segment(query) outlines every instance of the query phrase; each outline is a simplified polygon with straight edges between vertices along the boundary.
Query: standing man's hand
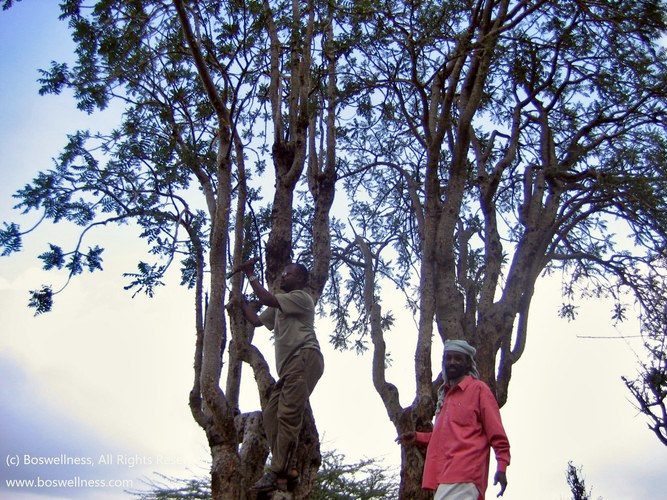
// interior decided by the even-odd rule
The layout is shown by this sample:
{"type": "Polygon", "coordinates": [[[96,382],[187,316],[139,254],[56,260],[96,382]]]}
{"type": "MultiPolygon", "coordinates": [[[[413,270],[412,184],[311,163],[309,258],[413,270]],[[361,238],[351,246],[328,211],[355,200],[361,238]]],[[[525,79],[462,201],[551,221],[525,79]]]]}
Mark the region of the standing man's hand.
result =
{"type": "Polygon", "coordinates": [[[402,445],[411,445],[415,444],[416,440],[416,433],[412,431],[401,434],[394,440],[398,443],[402,445]]]}
{"type": "Polygon", "coordinates": [[[506,474],[507,473],[498,471],[495,475],[494,480],[494,485],[499,484],[500,484],[500,490],[498,494],[497,493],[497,497],[499,497],[503,495],[507,486],[507,481],[506,474]]]}

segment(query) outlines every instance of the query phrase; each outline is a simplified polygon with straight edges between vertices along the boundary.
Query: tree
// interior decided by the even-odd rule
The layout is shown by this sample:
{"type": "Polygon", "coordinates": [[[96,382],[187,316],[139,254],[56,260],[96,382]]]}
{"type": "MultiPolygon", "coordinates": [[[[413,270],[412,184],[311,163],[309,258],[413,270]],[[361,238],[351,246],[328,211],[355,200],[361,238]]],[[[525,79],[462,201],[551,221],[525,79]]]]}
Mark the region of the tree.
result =
{"type": "Polygon", "coordinates": [[[640,298],[641,309],[643,313],[641,319],[641,328],[644,340],[645,360],[639,360],[639,370],[637,376],[633,379],[622,377],[623,381],[635,400],[637,409],[649,419],[648,427],[663,444],[667,446],[667,409],[665,401],[667,394],[667,357],[666,353],[667,307],[663,275],[664,265],[656,266],[657,272],[649,276],[642,282],[644,286],[637,289],[636,295],[640,298]]]}
{"type": "Polygon", "coordinates": [[[318,472],[317,483],[310,496],[310,500],[364,500],[397,498],[398,486],[389,475],[391,471],[379,463],[377,459],[365,459],[352,463],[345,463],[345,454],[328,451],[323,453],[322,467],[318,472]]]}
{"type": "MultiPolygon", "coordinates": [[[[664,254],[667,225],[665,206],[665,54],[658,42],[666,27],[663,2],[528,2],[516,0],[320,3],[309,1],[194,2],[100,1],[87,11],[78,0],[63,3],[63,17],[71,22],[79,59],[75,68],[55,63],[42,79],[46,93],[73,87],[83,110],[103,108],[111,98],[124,100],[128,107],[121,126],[109,135],[74,134],[57,165],[18,193],[22,208],[42,210],[46,218],[80,223],[83,240],[70,254],[55,245],[41,257],[47,267],[66,267],[73,275],[100,267],[100,248],[83,249],[92,226],[135,220],[161,263],[141,263],[128,286],[152,295],[173,259],[182,257],[183,281],[195,290],[197,342],[191,408],[211,443],[213,496],[238,498],[256,474],[266,455],[257,413],[239,413],[238,391],[242,362],[251,365],[262,400],[273,382],[263,357],[252,345],[252,332],[233,306],[224,314],[227,297],[233,305],[241,290],[240,275],[226,283],[225,273],[252,252],[243,242],[266,240],[266,275],[270,286],[292,251],[310,260],[313,269],[312,296],[332,306],[337,324],[334,344],[365,349],[369,337],[373,347],[373,383],[397,432],[427,428],[434,414],[437,379],[432,370],[433,339],[465,338],[477,347],[479,370],[502,404],[507,400],[512,368],[524,351],[532,295],[542,273],[562,273],[564,288],[563,316],[576,317],[578,294],[615,298],[614,319],[626,317],[625,290],[638,295],[664,254]],[[414,400],[404,408],[385,370],[389,358],[384,335],[396,313],[383,310],[382,290],[399,289],[417,318],[414,400]],[[253,180],[264,173],[270,149],[276,184],[271,206],[254,210],[261,200],[253,180]],[[344,184],[350,200],[348,225],[328,220],[336,181],[344,184]],[[296,202],[298,182],[306,176],[307,202],[296,202]],[[219,386],[224,352],[229,374],[224,391],[219,386]],[[95,155],[96,150],[108,159],[103,166],[95,155]]],[[[401,498],[428,498],[419,486],[424,455],[414,447],[402,450],[401,498]]],[[[316,429],[309,414],[299,452],[305,496],[319,464],[316,429]]],[[[7,223],[0,237],[6,253],[20,249],[21,227],[7,223]]],[[[48,286],[32,295],[38,312],[49,310],[54,293],[48,286]]]]}
{"type": "MultiPolygon", "coordinates": [[[[437,380],[431,366],[433,339],[465,338],[477,348],[477,362],[482,378],[489,383],[501,405],[507,400],[512,368],[524,351],[531,300],[541,274],[562,272],[564,297],[561,315],[575,318],[579,296],[608,296],[616,300],[612,318],[622,320],[627,313],[624,292],[635,293],[664,255],[667,226],[665,216],[665,147],[667,59],[659,41],[666,28],[663,2],[529,2],[500,0],[475,2],[366,2],[353,5],[350,14],[360,41],[347,59],[361,61],[344,80],[347,85],[361,89],[355,117],[340,135],[346,162],[341,173],[352,201],[353,236],[341,233],[335,253],[346,264],[332,284],[349,275],[347,289],[340,287],[329,297],[338,312],[338,345],[364,346],[366,334],[373,343],[373,382],[398,433],[429,427],[434,411],[437,380]],[[415,341],[415,395],[411,406],[400,406],[398,389],[386,377],[387,348],[384,336],[395,314],[383,311],[382,290],[395,287],[402,291],[419,321],[415,341]],[[359,312],[359,320],[350,321],[352,304],[359,312]]],[[[412,446],[402,450],[401,498],[428,498],[419,488],[423,454],[412,446]]]]}
{"type": "MultiPolygon", "coordinates": [[[[331,450],[322,452],[322,466],[317,474],[314,488],[309,498],[313,500],[364,500],[396,498],[397,487],[387,476],[390,472],[388,468],[381,465],[377,459],[365,459],[352,463],[346,463],[344,454],[331,450]]],[[[158,479],[147,482],[150,491],[132,491],[132,495],[142,500],[153,500],[183,498],[188,499],[198,498],[207,499],[211,498],[210,480],[206,477],[199,477],[191,479],[181,479],[157,475],[158,479]]]]}
{"type": "Polygon", "coordinates": [[[636,400],[636,408],[642,413],[648,417],[649,421],[648,427],[663,444],[667,445],[667,411],[665,400],[667,393],[667,364],[665,360],[665,345],[663,337],[663,341],[647,341],[644,346],[649,358],[649,362],[640,362],[640,372],[635,379],[622,378],[628,389],[636,400]]]}
{"type": "MultiPolygon", "coordinates": [[[[227,272],[267,240],[265,256],[267,280],[272,287],[283,264],[303,253],[313,269],[309,289],[316,301],[328,277],[330,253],[328,212],[333,201],[335,176],[334,117],[335,59],[331,48],[334,21],[329,6],[311,2],[232,2],[210,1],[165,3],[148,0],[127,1],[107,0],[87,4],[82,0],[63,1],[61,18],[69,23],[76,46],[77,63],[74,67],[55,62],[42,75],[42,93],[58,93],[64,88],[72,89],[82,111],[103,110],[112,100],[124,102],[122,122],[111,133],[74,132],[53,169],[41,173],[16,194],[21,210],[42,212],[42,220],[74,223],[82,229],[76,248],[64,250],[54,242],[40,257],[46,269],[66,269],[71,279],[85,270],[101,270],[102,248],[88,244],[95,228],[111,224],[137,224],[155,262],[140,262],[125,288],[152,296],[162,284],[166,271],[180,259],[182,283],[193,290],[195,331],[194,378],[189,404],[194,418],[206,434],[212,452],[211,485],[213,498],[248,498],[248,487],[260,474],[268,452],[258,411],[242,413],[238,405],[242,361],[251,365],[263,405],[274,381],[262,353],[252,346],[252,332],[233,305],[241,293],[241,275],[227,282],[227,272]],[[252,211],[259,199],[258,182],[270,160],[277,180],[271,210],[252,211]],[[301,182],[307,186],[310,211],[302,211],[298,220],[293,219],[294,194],[301,182]],[[307,238],[295,239],[297,225],[310,227],[307,238]],[[226,383],[221,388],[223,360],[228,366],[226,383]],[[228,321],[225,305],[231,303],[228,321]]],[[[311,489],[320,460],[319,441],[313,418],[308,414],[298,450],[302,481],[296,495],[304,498],[311,489]]],[[[4,256],[20,250],[22,239],[28,232],[15,223],[6,223],[0,235],[4,256]]],[[[59,291],[47,286],[32,292],[31,303],[37,314],[49,311],[59,291]]]]}
{"type": "MultiPolygon", "coordinates": [[[[568,464],[566,475],[568,484],[572,494],[572,500],[590,500],[591,496],[592,488],[587,490],[584,479],[582,476],[582,467],[575,467],[571,460],[568,464]]],[[[598,500],[602,500],[600,496],[598,500]]]]}

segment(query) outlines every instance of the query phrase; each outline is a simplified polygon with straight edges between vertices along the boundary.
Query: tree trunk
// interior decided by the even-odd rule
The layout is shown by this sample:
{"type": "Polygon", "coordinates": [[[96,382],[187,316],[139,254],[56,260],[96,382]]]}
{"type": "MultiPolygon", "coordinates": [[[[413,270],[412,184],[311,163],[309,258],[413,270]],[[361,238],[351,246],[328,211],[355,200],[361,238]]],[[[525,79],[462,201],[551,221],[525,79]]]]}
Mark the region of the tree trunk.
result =
{"type": "Polygon", "coordinates": [[[419,446],[404,446],[402,450],[401,459],[401,468],[400,472],[401,482],[399,492],[399,498],[407,500],[429,500],[433,498],[433,492],[431,491],[422,489],[422,473],[424,465],[426,448],[419,446]]]}
{"type": "Polygon", "coordinates": [[[316,481],[317,472],[321,464],[321,458],[319,437],[312,411],[308,404],[305,414],[299,438],[299,444],[296,451],[297,456],[296,459],[299,472],[300,481],[294,492],[293,499],[304,500],[308,499],[316,481]]]}
{"type": "Polygon", "coordinates": [[[269,453],[269,445],[264,432],[262,416],[261,410],[238,415],[235,420],[236,429],[241,440],[241,446],[239,451],[240,465],[240,474],[237,480],[240,485],[240,490],[244,498],[250,499],[255,498],[255,494],[250,492],[250,487],[260,478],[264,471],[264,465],[269,453]]]}
{"type": "Polygon", "coordinates": [[[213,500],[237,500],[243,498],[241,495],[241,484],[239,480],[239,459],[235,447],[227,443],[210,445],[212,461],[211,472],[211,482],[212,496],[213,500]]]}

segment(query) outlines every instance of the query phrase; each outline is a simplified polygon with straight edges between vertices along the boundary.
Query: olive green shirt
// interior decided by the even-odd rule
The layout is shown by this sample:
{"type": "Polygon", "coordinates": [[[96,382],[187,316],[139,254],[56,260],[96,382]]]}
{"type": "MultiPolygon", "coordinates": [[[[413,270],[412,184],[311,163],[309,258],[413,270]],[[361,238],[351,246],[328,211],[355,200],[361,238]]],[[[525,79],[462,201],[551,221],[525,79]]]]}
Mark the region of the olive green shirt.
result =
{"type": "Polygon", "coordinates": [[[303,290],[294,290],[289,292],[276,294],[275,297],[280,305],[280,309],[270,307],[266,309],[258,316],[265,326],[274,332],[275,358],[278,377],[282,376],[282,369],[286,361],[301,348],[312,348],[320,351],[314,328],[314,303],[310,295],[303,290]]]}

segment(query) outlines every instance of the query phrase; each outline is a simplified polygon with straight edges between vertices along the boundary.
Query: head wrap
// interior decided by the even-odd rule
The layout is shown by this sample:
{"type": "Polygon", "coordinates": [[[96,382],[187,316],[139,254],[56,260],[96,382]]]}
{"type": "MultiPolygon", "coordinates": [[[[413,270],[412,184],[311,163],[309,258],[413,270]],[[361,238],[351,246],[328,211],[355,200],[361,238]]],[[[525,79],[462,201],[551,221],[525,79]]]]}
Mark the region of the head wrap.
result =
{"type": "MultiPolygon", "coordinates": [[[[464,340],[445,340],[444,352],[459,352],[468,356],[471,361],[471,366],[468,373],[474,378],[479,379],[479,374],[474,357],[476,353],[476,349],[464,340]]],[[[442,374],[444,383],[440,387],[437,392],[438,397],[436,407],[436,416],[440,412],[444,401],[445,393],[445,386],[448,382],[447,376],[444,367],[444,355],[443,360],[442,374]]]]}
{"type": "Polygon", "coordinates": [[[446,340],[444,348],[444,352],[451,351],[460,352],[466,354],[472,359],[476,353],[476,349],[472,346],[465,340],[446,340]]]}

